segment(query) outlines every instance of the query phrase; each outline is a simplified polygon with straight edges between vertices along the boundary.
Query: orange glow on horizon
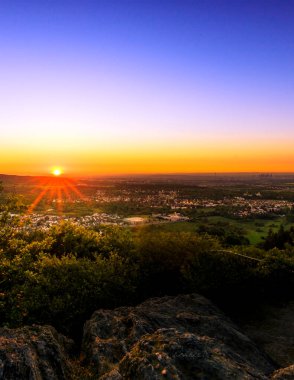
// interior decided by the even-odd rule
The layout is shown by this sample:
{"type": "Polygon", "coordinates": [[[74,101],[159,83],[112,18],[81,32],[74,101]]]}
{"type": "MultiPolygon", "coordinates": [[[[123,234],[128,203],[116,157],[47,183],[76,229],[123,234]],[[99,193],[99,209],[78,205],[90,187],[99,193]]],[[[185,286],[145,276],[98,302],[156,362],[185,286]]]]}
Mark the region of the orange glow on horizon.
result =
{"type": "Polygon", "coordinates": [[[7,174],[32,175],[43,175],[48,172],[48,157],[52,156],[61,164],[50,168],[50,172],[54,178],[62,178],[65,171],[69,177],[108,175],[146,174],[175,173],[244,172],[294,172],[294,156],[291,139],[278,139],[274,141],[268,140],[261,141],[252,139],[245,140],[224,137],[223,139],[208,141],[192,139],[188,142],[180,140],[176,142],[169,141],[161,142],[156,140],[151,142],[127,144],[115,142],[111,145],[99,143],[90,145],[66,146],[62,149],[53,148],[49,146],[35,147],[31,149],[25,148],[3,149],[1,153],[0,168],[0,173],[7,174]]]}

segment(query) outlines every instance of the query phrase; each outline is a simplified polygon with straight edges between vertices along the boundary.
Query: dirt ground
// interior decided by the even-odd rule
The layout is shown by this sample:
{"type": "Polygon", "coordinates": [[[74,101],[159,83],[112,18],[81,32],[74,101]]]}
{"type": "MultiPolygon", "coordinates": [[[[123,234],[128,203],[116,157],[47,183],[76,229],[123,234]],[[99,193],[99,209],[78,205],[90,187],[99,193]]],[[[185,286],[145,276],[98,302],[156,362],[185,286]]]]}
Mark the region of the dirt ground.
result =
{"type": "Polygon", "coordinates": [[[272,306],[264,308],[257,319],[247,322],[249,321],[239,323],[243,329],[244,333],[257,343],[279,366],[284,367],[294,364],[294,303],[293,301],[285,305],[279,306],[272,306]]]}

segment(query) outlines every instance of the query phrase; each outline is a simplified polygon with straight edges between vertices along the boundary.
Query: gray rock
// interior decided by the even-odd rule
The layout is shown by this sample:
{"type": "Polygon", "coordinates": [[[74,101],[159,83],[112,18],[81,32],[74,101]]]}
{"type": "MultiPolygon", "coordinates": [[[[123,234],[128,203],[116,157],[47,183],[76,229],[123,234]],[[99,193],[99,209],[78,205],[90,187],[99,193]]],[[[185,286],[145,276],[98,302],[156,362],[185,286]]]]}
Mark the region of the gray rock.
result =
{"type": "Polygon", "coordinates": [[[241,333],[235,325],[217,308],[202,296],[194,294],[174,297],[167,297],[151,299],[135,307],[124,307],[113,310],[98,310],[85,325],[82,349],[87,363],[95,366],[99,374],[108,373],[103,379],[127,379],[161,379],[165,378],[186,379],[268,379],[270,374],[276,369],[272,362],[251,340],[241,333]]]}
{"type": "Polygon", "coordinates": [[[60,334],[58,334],[54,328],[50,326],[33,326],[14,329],[0,328],[0,379],[7,380],[70,380],[72,375],[71,367],[68,361],[68,349],[72,349],[73,342],[60,334]]]}
{"type": "Polygon", "coordinates": [[[291,366],[284,368],[278,370],[273,373],[271,379],[274,380],[294,380],[294,365],[291,365],[291,366]]]}
{"type": "Polygon", "coordinates": [[[119,373],[117,369],[113,369],[113,370],[104,375],[100,377],[99,376],[99,380],[123,380],[123,378],[120,373],[119,373]]]}
{"type": "Polygon", "coordinates": [[[179,332],[174,329],[161,329],[153,334],[145,335],[131,350],[122,360],[119,364],[119,371],[124,379],[160,379],[164,378],[171,379],[213,379],[217,380],[230,379],[266,379],[264,373],[245,360],[229,347],[223,345],[218,341],[212,338],[205,336],[200,337],[192,333],[187,333],[179,332]]]}

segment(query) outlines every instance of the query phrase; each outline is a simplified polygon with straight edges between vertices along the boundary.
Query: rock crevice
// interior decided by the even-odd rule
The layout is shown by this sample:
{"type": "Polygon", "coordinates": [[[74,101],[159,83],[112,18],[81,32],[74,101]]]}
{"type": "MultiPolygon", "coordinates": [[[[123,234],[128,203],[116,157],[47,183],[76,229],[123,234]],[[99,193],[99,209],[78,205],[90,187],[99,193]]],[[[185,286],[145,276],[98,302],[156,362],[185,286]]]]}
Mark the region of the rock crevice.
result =
{"type": "Polygon", "coordinates": [[[85,324],[81,355],[83,362],[72,360],[71,355],[74,345],[73,341],[63,336],[50,326],[34,326],[15,329],[0,328],[0,380],[69,380],[74,379],[129,380],[160,380],[164,379],[177,380],[223,380],[227,379],[246,380],[256,379],[261,380],[289,380],[294,379],[294,366],[279,369],[269,356],[241,331],[237,326],[206,298],[196,294],[150,299],[135,307],[122,307],[112,310],[97,310],[85,324]]]}
{"type": "Polygon", "coordinates": [[[210,301],[199,295],[193,294],[174,297],[167,297],[151,299],[135,307],[123,307],[112,310],[98,310],[85,325],[82,351],[87,363],[95,366],[104,379],[120,378],[125,379],[160,379],[164,378],[177,379],[268,379],[270,374],[275,370],[275,366],[269,357],[264,353],[246,336],[216,307],[210,301]]]}

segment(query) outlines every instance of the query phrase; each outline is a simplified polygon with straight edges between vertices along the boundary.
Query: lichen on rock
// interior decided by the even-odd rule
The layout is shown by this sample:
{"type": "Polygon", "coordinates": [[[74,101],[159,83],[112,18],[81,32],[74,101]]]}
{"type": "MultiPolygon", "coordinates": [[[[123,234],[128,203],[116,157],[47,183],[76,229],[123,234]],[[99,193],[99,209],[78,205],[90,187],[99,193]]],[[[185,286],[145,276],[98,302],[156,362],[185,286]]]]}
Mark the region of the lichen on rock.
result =
{"type": "Polygon", "coordinates": [[[60,334],[51,326],[35,326],[14,329],[0,328],[0,379],[7,380],[70,380],[72,377],[72,370],[69,360],[69,351],[73,346],[73,342],[60,334]]]}
{"type": "Polygon", "coordinates": [[[162,379],[166,378],[175,379],[268,379],[269,374],[274,371],[275,367],[270,358],[265,354],[226,317],[221,311],[205,298],[196,294],[151,299],[135,307],[123,307],[112,310],[98,310],[85,325],[82,350],[87,363],[96,366],[98,373],[105,374],[103,379],[131,379],[162,379]]]}

